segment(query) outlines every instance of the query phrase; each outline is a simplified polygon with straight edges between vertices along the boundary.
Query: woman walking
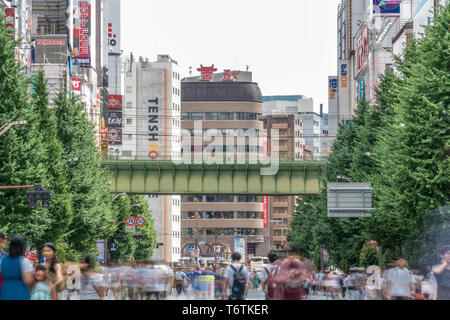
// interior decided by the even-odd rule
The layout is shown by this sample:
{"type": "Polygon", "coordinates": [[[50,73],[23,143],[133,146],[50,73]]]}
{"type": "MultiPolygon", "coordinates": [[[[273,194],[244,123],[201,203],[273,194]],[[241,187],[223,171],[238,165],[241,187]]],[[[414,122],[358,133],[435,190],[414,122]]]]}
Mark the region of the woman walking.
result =
{"type": "Polygon", "coordinates": [[[43,246],[42,253],[46,261],[44,265],[48,271],[48,275],[49,279],[55,286],[58,293],[64,289],[64,279],[62,269],[62,265],[60,261],[56,257],[56,246],[52,243],[48,243],[43,246]]]}
{"type": "Polygon", "coordinates": [[[57,294],[55,286],[49,278],[48,273],[47,267],[43,265],[38,265],[35,271],[34,278],[35,281],[32,290],[31,296],[31,300],[57,300],[57,294]]]}
{"type": "Polygon", "coordinates": [[[81,267],[81,281],[80,300],[103,300],[105,291],[101,277],[93,271],[95,262],[94,258],[90,255],[86,255],[83,260],[81,267]]]}
{"type": "Polygon", "coordinates": [[[3,256],[0,262],[0,269],[3,280],[3,284],[0,293],[0,300],[31,300],[30,288],[34,282],[33,275],[33,271],[29,261],[26,257],[26,242],[24,238],[16,235],[11,241],[9,248],[9,253],[7,256],[3,256]]]}

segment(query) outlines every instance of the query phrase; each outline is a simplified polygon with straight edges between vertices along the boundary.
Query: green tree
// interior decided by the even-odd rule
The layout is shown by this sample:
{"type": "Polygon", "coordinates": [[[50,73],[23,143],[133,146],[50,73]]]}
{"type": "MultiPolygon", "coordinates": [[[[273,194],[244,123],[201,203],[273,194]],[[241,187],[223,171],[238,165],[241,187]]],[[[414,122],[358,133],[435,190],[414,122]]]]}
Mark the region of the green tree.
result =
{"type": "Polygon", "coordinates": [[[56,112],[58,137],[63,147],[63,158],[73,160],[65,163],[66,170],[69,182],[69,187],[73,195],[73,208],[74,216],[69,228],[70,232],[68,236],[69,248],[79,255],[81,253],[96,253],[96,239],[106,239],[113,234],[117,227],[116,223],[116,214],[113,210],[111,204],[112,196],[106,183],[111,177],[108,171],[101,166],[101,157],[97,145],[94,126],[88,119],[83,106],[77,97],[68,98],[66,92],[61,92],[55,101],[57,107],[56,112]]]}
{"type": "MultiPolygon", "coordinates": [[[[29,89],[30,81],[23,73],[23,68],[15,58],[15,48],[19,45],[19,41],[12,41],[12,30],[6,27],[3,15],[0,20],[0,127],[15,121],[27,120],[28,124],[24,126],[16,126],[0,137],[0,185],[7,186],[42,184],[49,185],[49,180],[47,175],[48,167],[45,162],[46,156],[45,142],[39,129],[40,125],[40,117],[36,112],[29,98],[29,89]]],[[[34,244],[38,244],[47,240],[52,217],[48,209],[39,208],[31,211],[26,195],[26,190],[0,190],[0,229],[10,235],[21,235],[34,244]]]]}
{"type": "Polygon", "coordinates": [[[366,268],[372,265],[378,265],[379,261],[379,257],[377,249],[371,245],[367,242],[366,241],[363,246],[360,253],[359,266],[362,267],[366,268]]]}
{"type": "MultiPolygon", "coordinates": [[[[66,235],[73,217],[72,210],[71,196],[64,164],[62,145],[57,136],[56,120],[49,107],[47,86],[47,82],[44,76],[44,71],[41,69],[33,82],[33,89],[32,99],[35,111],[39,117],[38,129],[42,136],[44,143],[45,157],[44,162],[47,167],[47,177],[48,183],[45,188],[52,192],[52,199],[49,211],[50,219],[48,225],[48,231],[46,234],[46,241],[56,243],[61,241],[66,235]]],[[[35,243],[39,247],[44,243],[35,243]]]]}

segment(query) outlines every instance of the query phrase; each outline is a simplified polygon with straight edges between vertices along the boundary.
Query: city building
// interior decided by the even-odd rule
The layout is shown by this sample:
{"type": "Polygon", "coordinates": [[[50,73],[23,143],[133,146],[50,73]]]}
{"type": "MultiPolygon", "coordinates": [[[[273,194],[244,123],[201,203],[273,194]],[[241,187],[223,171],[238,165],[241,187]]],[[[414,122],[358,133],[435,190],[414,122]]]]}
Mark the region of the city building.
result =
{"type": "MultiPolygon", "coordinates": [[[[252,82],[251,73],[227,70],[222,73],[213,75],[217,68],[200,66],[201,77],[194,77],[183,79],[181,86],[182,97],[181,102],[182,119],[181,123],[183,135],[182,156],[184,160],[187,154],[193,160],[207,161],[207,157],[214,155],[216,160],[229,164],[249,162],[252,157],[256,157],[264,151],[264,140],[259,138],[265,135],[263,123],[259,118],[263,114],[262,95],[257,83],[252,82]],[[241,73],[245,78],[240,78],[241,73]]],[[[232,251],[241,251],[244,261],[248,261],[253,256],[266,256],[270,248],[268,221],[268,197],[241,195],[194,195],[192,196],[182,196],[181,210],[182,218],[182,258],[191,262],[197,251],[200,260],[229,260],[232,251]]]]}
{"type": "MultiPolygon", "coordinates": [[[[178,160],[181,152],[180,141],[180,129],[181,125],[180,114],[181,106],[180,69],[178,63],[168,55],[158,55],[155,63],[141,57],[137,61],[132,54],[126,61],[126,68],[124,84],[125,88],[123,107],[122,111],[117,113],[110,107],[109,112],[110,126],[115,125],[123,131],[120,137],[122,145],[122,153],[115,158],[125,160],[178,160]]],[[[154,221],[157,234],[157,241],[164,244],[154,250],[153,259],[173,263],[179,262],[181,253],[180,212],[181,201],[180,196],[168,196],[148,195],[147,197],[154,221]]]]}
{"type": "Polygon", "coordinates": [[[412,10],[413,30],[414,38],[420,38],[424,33],[424,26],[432,24],[434,19],[435,9],[438,5],[443,5],[448,0],[412,0],[412,10]]]}
{"type": "MultiPolygon", "coordinates": [[[[303,119],[297,114],[273,114],[261,116],[260,119],[264,124],[264,128],[267,130],[269,151],[270,154],[272,144],[270,143],[272,130],[278,130],[279,148],[280,161],[300,161],[311,160],[311,158],[305,159],[304,154],[303,133],[303,119]]],[[[269,199],[269,212],[270,244],[272,248],[280,248],[282,243],[286,243],[290,222],[295,210],[296,196],[280,196],[276,197],[272,196],[269,199]]]]}
{"type": "Polygon", "coordinates": [[[263,101],[264,115],[279,114],[295,114],[301,117],[303,128],[303,144],[313,149],[313,161],[319,161],[325,159],[326,155],[321,155],[321,123],[322,119],[320,114],[314,112],[314,102],[312,98],[308,98],[301,95],[288,95],[284,96],[264,96],[263,101]]]}

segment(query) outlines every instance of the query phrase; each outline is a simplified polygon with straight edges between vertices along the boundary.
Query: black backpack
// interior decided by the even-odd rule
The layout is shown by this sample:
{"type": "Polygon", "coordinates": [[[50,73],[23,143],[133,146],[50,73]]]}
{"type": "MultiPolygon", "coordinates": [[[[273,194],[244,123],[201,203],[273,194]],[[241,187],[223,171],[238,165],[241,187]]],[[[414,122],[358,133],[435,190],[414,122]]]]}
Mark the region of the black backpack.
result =
{"type": "Polygon", "coordinates": [[[242,300],[244,299],[246,284],[247,281],[244,275],[243,270],[244,266],[242,264],[239,270],[236,270],[231,264],[231,267],[234,271],[234,278],[232,288],[232,293],[230,297],[231,300],[242,300]]]}

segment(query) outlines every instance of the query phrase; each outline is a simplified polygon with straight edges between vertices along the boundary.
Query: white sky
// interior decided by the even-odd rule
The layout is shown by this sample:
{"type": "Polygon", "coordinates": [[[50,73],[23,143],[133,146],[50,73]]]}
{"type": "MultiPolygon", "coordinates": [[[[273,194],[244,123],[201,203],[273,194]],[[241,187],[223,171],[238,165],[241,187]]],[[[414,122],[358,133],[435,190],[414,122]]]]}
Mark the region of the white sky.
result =
{"type": "Polygon", "coordinates": [[[337,7],[341,0],[148,0],[122,0],[122,49],[126,55],[132,52],[136,56],[146,57],[153,62],[158,54],[168,54],[180,64],[182,77],[189,76],[189,65],[193,70],[193,75],[198,75],[197,68],[202,64],[207,66],[214,64],[219,73],[228,68],[244,70],[247,64],[253,73],[253,81],[258,83],[264,95],[282,95],[301,94],[314,99],[315,108],[318,112],[320,103],[324,103],[326,110],[328,105],[328,75],[336,75],[337,65],[337,7]]]}

